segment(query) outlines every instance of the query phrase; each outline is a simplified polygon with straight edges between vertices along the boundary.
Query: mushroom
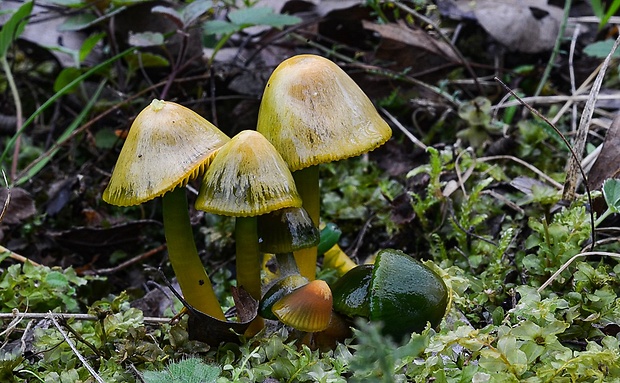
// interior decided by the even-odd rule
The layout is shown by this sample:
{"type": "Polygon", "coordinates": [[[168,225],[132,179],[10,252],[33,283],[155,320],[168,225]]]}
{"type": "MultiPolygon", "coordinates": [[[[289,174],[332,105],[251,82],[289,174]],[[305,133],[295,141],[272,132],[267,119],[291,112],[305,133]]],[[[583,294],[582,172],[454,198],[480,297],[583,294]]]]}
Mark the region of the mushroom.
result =
{"type": "MultiPolygon", "coordinates": [[[[260,106],[257,129],[273,144],[288,164],[296,183],[305,208],[310,215],[315,225],[319,225],[320,204],[318,164],[339,160],[359,155],[374,149],[387,141],[391,136],[391,130],[387,123],[381,118],[370,100],[353,80],[339,67],[328,59],[314,55],[298,55],[285,60],[275,69],[267,83],[260,106]]],[[[315,278],[317,252],[316,247],[296,252],[295,256],[301,273],[311,280],[315,278]]]]}
{"type": "Polygon", "coordinates": [[[163,195],[163,215],[164,227],[170,261],[186,301],[200,311],[221,320],[225,318],[204,267],[198,255],[190,223],[186,193],[183,187],[207,167],[213,155],[229,138],[212,124],[193,111],[176,103],[160,100],[153,100],[150,105],[143,109],[135,119],[120,153],[109,183],[103,194],[103,200],[113,205],[122,206],[137,205],[163,195]]]}
{"type": "Polygon", "coordinates": [[[450,292],[442,278],[428,267],[399,250],[385,249],[378,252],[374,265],[361,265],[353,268],[332,285],[334,311],[350,317],[364,317],[370,320],[383,322],[382,332],[398,341],[412,332],[423,331],[428,321],[433,328],[438,326],[448,310],[450,299],[450,292]]]}
{"type": "Polygon", "coordinates": [[[258,132],[246,130],[239,133],[220,149],[205,173],[201,189],[195,204],[196,208],[211,213],[236,217],[235,229],[237,285],[242,287],[256,299],[260,299],[261,290],[259,241],[257,229],[257,216],[288,207],[300,207],[302,202],[297,192],[294,181],[287,165],[271,143],[258,132]]]}

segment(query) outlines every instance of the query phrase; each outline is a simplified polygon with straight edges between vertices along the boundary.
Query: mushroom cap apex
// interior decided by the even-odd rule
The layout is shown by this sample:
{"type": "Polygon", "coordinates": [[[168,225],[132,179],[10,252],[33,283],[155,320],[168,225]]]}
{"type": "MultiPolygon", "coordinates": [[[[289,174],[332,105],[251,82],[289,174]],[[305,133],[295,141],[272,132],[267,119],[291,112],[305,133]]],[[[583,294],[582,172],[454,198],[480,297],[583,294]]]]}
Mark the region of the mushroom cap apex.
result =
{"type": "Polygon", "coordinates": [[[306,54],[292,57],[284,61],[275,69],[267,83],[260,106],[257,130],[262,133],[277,149],[293,171],[319,164],[356,156],[374,149],[387,141],[391,136],[392,132],[389,126],[378,113],[371,101],[356,83],[337,65],[324,57],[306,54]]]}
{"type": "Polygon", "coordinates": [[[179,186],[185,186],[189,180],[196,177],[204,171],[217,149],[230,139],[214,125],[190,109],[176,103],[162,100],[154,100],[141,111],[133,122],[120,153],[109,183],[103,194],[104,201],[117,206],[126,206],[137,205],[162,195],[179,186]]]}
{"type": "Polygon", "coordinates": [[[255,131],[247,130],[239,133],[218,150],[204,176],[200,191],[195,204],[196,208],[214,214],[242,217],[257,216],[288,207],[301,207],[302,202],[296,188],[295,183],[286,163],[270,142],[261,134],[255,131]]]}

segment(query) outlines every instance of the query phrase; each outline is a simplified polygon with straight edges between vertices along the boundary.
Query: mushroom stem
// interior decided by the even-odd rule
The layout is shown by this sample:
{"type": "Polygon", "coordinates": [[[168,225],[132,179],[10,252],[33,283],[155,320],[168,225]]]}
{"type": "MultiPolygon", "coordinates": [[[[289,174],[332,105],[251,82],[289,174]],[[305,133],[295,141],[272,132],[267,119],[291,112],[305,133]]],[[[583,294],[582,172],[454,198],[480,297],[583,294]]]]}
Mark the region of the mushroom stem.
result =
{"type": "Polygon", "coordinates": [[[188,303],[201,312],[221,320],[226,320],[213,289],[209,278],[199,257],[193,236],[189,218],[187,198],[185,188],[177,188],[163,195],[163,212],[164,228],[168,249],[169,259],[183,294],[188,303]]]}
{"type": "Polygon", "coordinates": [[[260,257],[256,217],[237,217],[235,225],[236,247],[236,262],[237,286],[242,287],[254,298],[259,300],[261,295],[260,262],[260,257]]]}
{"type": "Polygon", "coordinates": [[[275,255],[278,265],[280,279],[281,278],[291,275],[299,274],[299,270],[295,259],[292,252],[286,253],[280,253],[275,255]]]}
{"type": "MultiPolygon", "coordinates": [[[[320,199],[319,176],[319,165],[315,165],[293,172],[293,177],[295,181],[298,192],[303,202],[303,207],[307,212],[317,228],[320,220],[320,199]]],[[[307,278],[311,281],[316,278],[317,250],[316,246],[308,248],[305,248],[294,252],[295,259],[301,275],[307,278]]]]}

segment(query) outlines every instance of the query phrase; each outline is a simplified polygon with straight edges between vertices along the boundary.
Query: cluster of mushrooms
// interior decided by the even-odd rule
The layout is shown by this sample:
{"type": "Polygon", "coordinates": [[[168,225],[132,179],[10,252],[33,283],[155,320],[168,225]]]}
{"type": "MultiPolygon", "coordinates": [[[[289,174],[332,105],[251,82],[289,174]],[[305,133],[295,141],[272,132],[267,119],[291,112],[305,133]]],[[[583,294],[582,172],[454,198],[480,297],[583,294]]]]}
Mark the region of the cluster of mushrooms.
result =
{"type": "Polygon", "coordinates": [[[163,201],[163,218],[169,258],[185,301],[192,311],[226,324],[237,333],[256,334],[264,325],[263,318],[277,320],[317,339],[326,338],[328,343],[349,336],[350,318],[360,316],[385,322],[384,332],[395,337],[423,329],[428,321],[436,327],[446,311],[448,292],[442,279],[428,268],[400,251],[384,250],[379,253],[374,264],[357,266],[335,244],[325,255],[324,264],[338,265],[339,274],[344,274],[333,287],[316,278],[317,253],[320,204],[318,165],[362,154],[382,145],[391,137],[391,130],[365,94],[343,70],[328,59],[313,55],[298,55],[284,61],[275,69],[266,86],[260,106],[257,131],[241,131],[231,139],[212,124],[191,110],[173,102],[155,100],[138,115],[132,124],[103,198],[108,203],[120,206],[136,205],[161,196],[163,201]],[[236,269],[237,285],[259,303],[256,314],[239,327],[227,321],[197,252],[190,224],[185,186],[190,180],[203,177],[195,208],[206,212],[235,217],[236,269]],[[274,254],[278,264],[278,274],[265,286],[261,278],[262,260],[265,254],[274,254]],[[165,168],[161,166],[161,158],[170,160],[165,168]]]}

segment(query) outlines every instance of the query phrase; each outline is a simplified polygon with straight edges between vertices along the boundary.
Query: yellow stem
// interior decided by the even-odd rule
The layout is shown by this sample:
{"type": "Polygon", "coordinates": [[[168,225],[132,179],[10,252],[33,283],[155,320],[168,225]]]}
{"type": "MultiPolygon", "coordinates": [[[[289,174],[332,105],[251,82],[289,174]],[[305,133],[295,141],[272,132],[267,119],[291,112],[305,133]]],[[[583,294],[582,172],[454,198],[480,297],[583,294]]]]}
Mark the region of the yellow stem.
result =
{"type": "MultiPolygon", "coordinates": [[[[320,200],[319,177],[319,166],[312,166],[293,173],[298,192],[303,202],[303,206],[309,215],[316,227],[318,227],[320,220],[320,200]]],[[[317,251],[317,247],[311,247],[294,252],[295,259],[301,275],[305,277],[310,281],[314,280],[316,277],[317,251]]]]}
{"type": "Polygon", "coordinates": [[[178,188],[163,195],[163,209],[164,227],[170,262],[178,281],[185,300],[196,309],[206,314],[223,321],[226,320],[207,274],[198,254],[195,243],[189,218],[187,199],[185,188],[178,188]]]}

